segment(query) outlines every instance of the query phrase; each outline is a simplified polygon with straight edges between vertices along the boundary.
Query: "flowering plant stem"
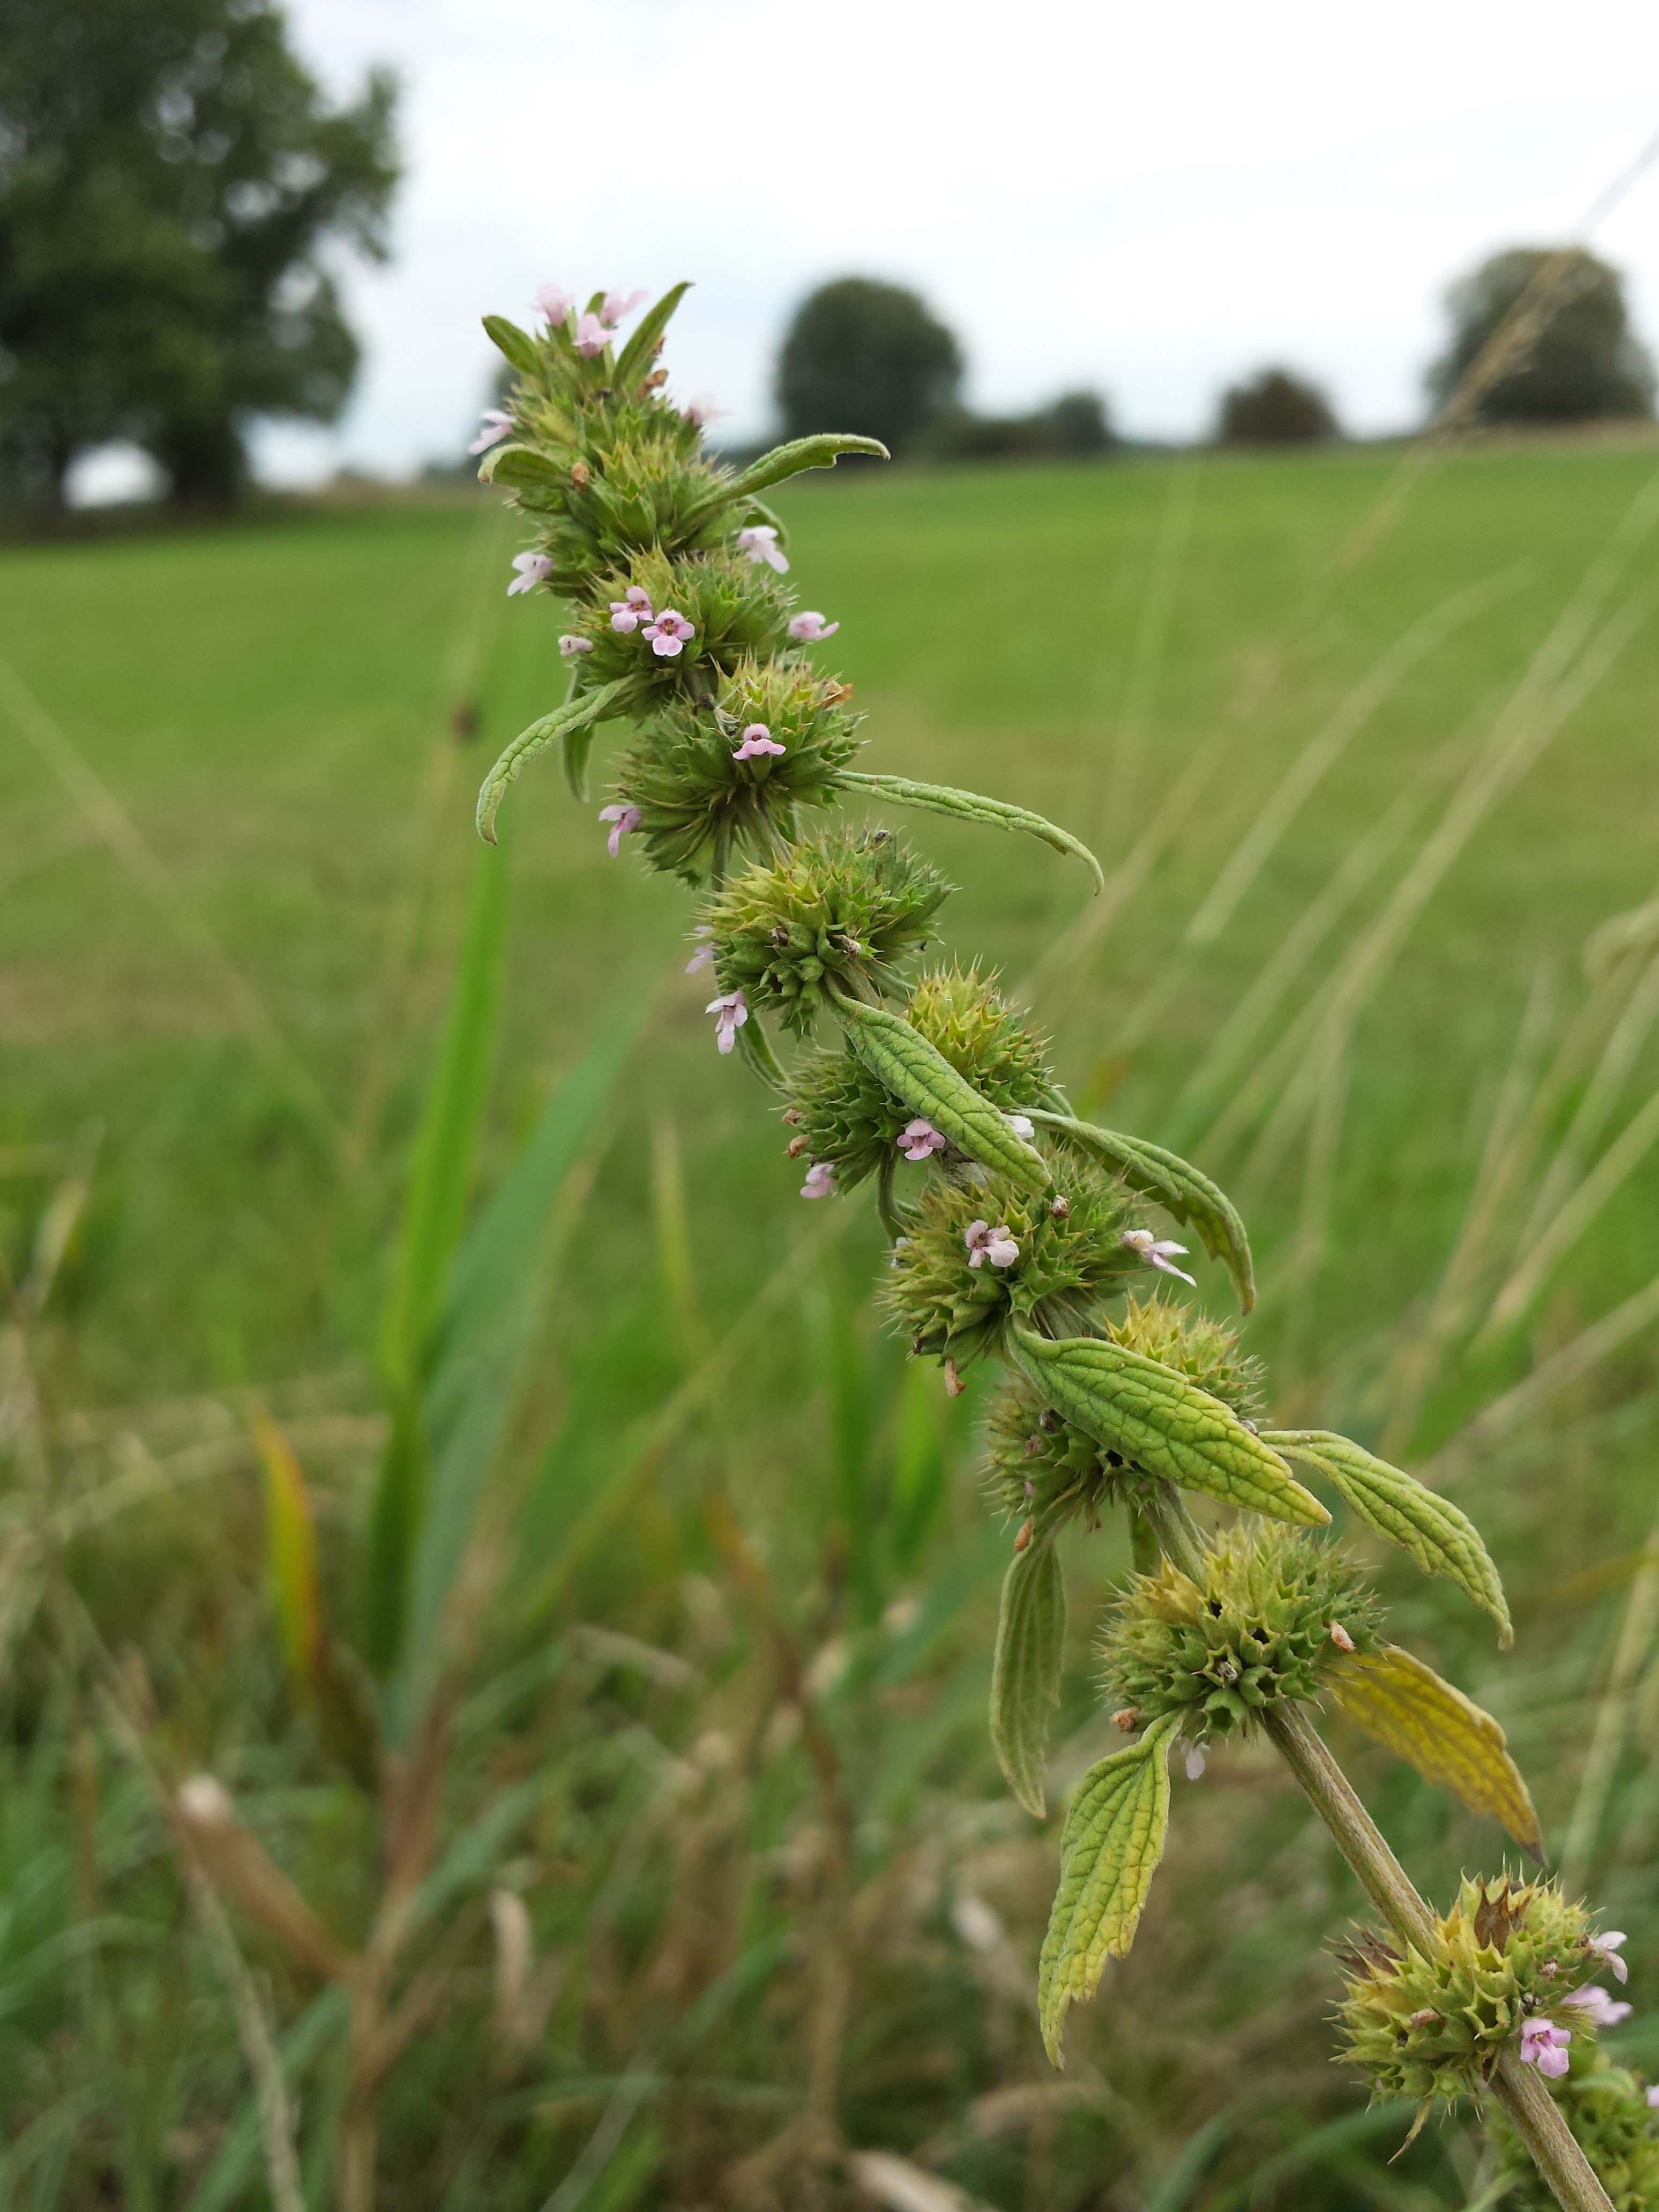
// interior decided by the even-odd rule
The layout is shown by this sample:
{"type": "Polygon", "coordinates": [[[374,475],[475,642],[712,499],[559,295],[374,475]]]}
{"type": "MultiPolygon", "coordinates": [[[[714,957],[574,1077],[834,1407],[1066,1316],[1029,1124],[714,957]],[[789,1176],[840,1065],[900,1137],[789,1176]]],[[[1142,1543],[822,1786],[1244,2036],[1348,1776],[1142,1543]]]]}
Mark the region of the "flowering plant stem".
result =
{"type": "MultiPolygon", "coordinates": [[[[1371,1900],[1401,1942],[1420,1949],[1431,1939],[1435,1918],[1302,1706],[1284,1703],[1265,1715],[1264,1728],[1371,1900]]],[[[1499,2057],[1491,2085],[1565,2212],[1613,2212],[1612,2203],[1536,2070],[1522,2063],[1517,2052],[1507,2050],[1499,2057]]],[[[1172,1485],[1160,1482],[1144,1513],[1163,1554],[1185,1574],[1201,1583],[1205,1572],[1200,1534],[1172,1485]]]]}

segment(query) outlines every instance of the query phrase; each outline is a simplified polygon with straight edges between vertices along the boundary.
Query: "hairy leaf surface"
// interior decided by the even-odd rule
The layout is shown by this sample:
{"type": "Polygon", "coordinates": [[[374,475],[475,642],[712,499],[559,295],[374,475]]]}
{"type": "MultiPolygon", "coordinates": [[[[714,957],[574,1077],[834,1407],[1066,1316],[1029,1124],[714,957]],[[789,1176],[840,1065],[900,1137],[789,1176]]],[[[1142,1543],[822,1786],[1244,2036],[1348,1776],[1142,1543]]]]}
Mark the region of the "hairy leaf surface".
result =
{"type": "Polygon", "coordinates": [[[1356,1514],[1374,1532],[1404,1549],[1425,1574],[1451,1578],[1476,1607],[1498,1623],[1500,1644],[1511,1645],[1514,1635],[1498,1573],[1474,1524],[1459,1509],[1408,1474],[1377,1458],[1344,1437],[1326,1431],[1264,1432],[1263,1441],[1285,1455],[1303,1460],[1322,1474],[1356,1514]]]}
{"type": "Polygon", "coordinates": [[[1091,872],[1097,893],[1103,888],[1104,876],[1094,854],[1075,837],[1034,812],[972,793],[885,775],[846,771],[838,777],[842,787],[891,804],[914,806],[949,816],[1032,835],[1058,851],[1079,858],[1091,872]]]}
{"type": "Polygon", "coordinates": [[[1039,1819],[1045,1814],[1044,1769],[1049,1711],[1058,1705],[1066,1616],[1064,1584],[1053,1534],[1036,1538],[1012,1559],[1003,1584],[995,1646],[990,1708],[990,1732],[1005,1775],[1020,1804],[1039,1819]]]}
{"type": "Polygon", "coordinates": [[[836,1006],[853,1051],[880,1083],[915,1114],[923,1116],[969,1157],[1005,1175],[1024,1190],[1040,1195],[1048,1188],[1049,1171],[1041,1155],[1016,1135],[1005,1115],[982,1097],[907,1019],[887,1010],[842,997],[836,1006]]]}
{"type": "Polygon", "coordinates": [[[1194,1166],[1163,1148],[1137,1137],[1100,1128],[1064,1115],[1033,1111],[1030,1118],[1061,1137],[1099,1156],[1121,1172],[1130,1187],[1158,1201],[1177,1219],[1197,1233],[1211,1257],[1223,1261],[1232,1277],[1243,1311],[1250,1311],[1255,1297],[1252,1259],[1243,1222],[1227,1196],[1194,1166]]]}
{"type": "Polygon", "coordinates": [[[1012,1355],[1034,1385],[1064,1418],[1146,1470],[1246,1510],[1310,1527],[1329,1522],[1328,1511],[1293,1479],[1282,1459],[1223,1403],[1169,1367],[1124,1346],[1088,1337],[1052,1340],[1019,1328],[1012,1335],[1012,1355]]]}
{"type": "Polygon", "coordinates": [[[1471,1809],[1496,1817],[1526,1850],[1541,1856],[1542,1842],[1538,1819],[1524,1781],[1506,1748],[1505,1733],[1495,1719],[1409,1652],[1392,1645],[1378,1655],[1341,1656],[1327,1677],[1330,1692],[1338,1707],[1370,1735],[1414,1766],[1429,1782],[1451,1789],[1471,1809]]]}
{"type": "Polygon", "coordinates": [[[675,284],[646,312],[617,358],[615,374],[617,387],[625,393],[630,392],[635,384],[646,375],[668,323],[690,286],[690,279],[675,284]]]}
{"type": "Polygon", "coordinates": [[[832,466],[842,454],[862,454],[887,460],[891,455],[879,441],[861,435],[823,433],[797,440],[775,447],[758,459],[723,489],[716,505],[760,492],[801,471],[832,466]]]}
{"type": "Polygon", "coordinates": [[[489,449],[479,468],[480,482],[505,486],[558,487],[565,481],[562,471],[539,451],[522,444],[506,443],[489,449]]]}
{"type": "Polygon", "coordinates": [[[1084,1776],[1068,1810],[1062,1837],[1060,1882],[1039,1960],[1040,2027],[1051,2062],[1061,2066],[1064,2021],[1071,2002],[1093,1997],[1107,1959],[1127,1953],[1165,1844],[1169,1814],[1168,1750],[1180,1722],[1173,1714],[1152,1723],[1138,1743],[1101,1761],[1084,1776]]]}
{"type": "Polygon", "coordinates": [[[506,318],[488,313],[481,319],[487,335],[512,366],[524,374],[532,375],[538,373],[541,364],[534,341],[520,328],[506,318]]]}
{"type": "Polygon", "coordinates": [[[494,821],[505,792],[530,759],[556,740],[563,744],[568,780],[576,798],[586,799],[586,764],[593,731],[599,722],[624,712],[638,680],[629,675],[571,699],[520,732],[503,750],[481,786],[476,815],[477,830],[485,842],[495,842],[494,821]]]}

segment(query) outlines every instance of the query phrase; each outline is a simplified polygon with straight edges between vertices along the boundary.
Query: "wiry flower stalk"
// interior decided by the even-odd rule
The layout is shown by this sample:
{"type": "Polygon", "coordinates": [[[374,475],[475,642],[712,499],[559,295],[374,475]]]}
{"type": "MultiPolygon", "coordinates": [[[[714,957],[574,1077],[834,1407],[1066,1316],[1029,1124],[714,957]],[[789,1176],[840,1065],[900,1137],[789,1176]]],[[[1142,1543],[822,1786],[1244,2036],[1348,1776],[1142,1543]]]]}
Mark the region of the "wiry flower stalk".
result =
{"type": "Polygon", "coordinates": [[[579,800],[599,725],[633,724],[601,821],[609,841],[702,893],[691,970],[713,969],[715,1040],[778,1091],[805,1200],[848,1195],[868,1179],[893,1245],[884,1296],[915,1357],[937,1360],[953,1394],[972,1361],[994,1358],[1005,1372],[988,1417],[994,1488],[1016,1528],[997,1637],[990,1728],[1019,1802],[1042,1815],[1047,1720],[1058,1695],[1065,1605],[1057,1547],[1068,1523],[1126,1510],[1137,1568],[1102,1648],[1109,1709],[1130,1741],[1082,1778],[1064,1824],[1060,1887],[1040,1966],[1040,2023],[1056,2064],[1069,2004],[1092,1996],[1108,1960],[1127,1951],[1164,1843],[1173,1750],[1196,1776],[1212,1744],[1260,1729],[1285,1756],[1386,1925],[1358,1948],[1344,2015],[1352,2057],[1386,2092],[1440,2100],[1493,2097],[1567,2212],[1608,2212],[1594,2156],[1659,2156],[1650,2093],[1636,2081],[1593,2106],[1571,2096],[1578,2056],[1630,2008],[1590,1978],[1626,1974],[1617,1935],[1592,1933],[1585,1912],[1540,1885],[1474,1884],[1443,1921],[1423,1900],[1311,1722],[1325,1700],[1538,1851],[1538,1820],[1496,1722],[1383,1634],[1381,1605],[1321,1530],[1331,1517],[1291,1463],[1333,1490],[1364,1524],[1457,1587],[1511,1638],[1501,1583],[1477,1531],[1457,1508],[1342,1436],[1264,1426],[1261,1376],[1232,1329],[1175,1301],[1190,1248],[1155,1225],[1161,1212],[1226,1270],[1246,1313],[1255,1299],[1249,1239],[1235,1207],[1197,1168],[1144,1139],[1079,1121],[1025,1021],[973,967],[921,966],[950,887],[926,860],[884,827],[826,828],[827,811],[857,795],[1026,832],[1100,870],[1070,835],[1012,803],[854,769],[863,744],[845,685],[808,658],[841,624],[793,601],[786,527],[759,495],[787,476],[878,445],[836,434],[794,441],[734,474],[702,450],[708,406],[673,402],[657,358],[681,285],[620,335],[641,295],[539,294],[541,333],[486,319],[519,381],[480,435],[481,477],[507,488],[533,532],[507,591],[568,601],[570,695],[506,749],[479,794],[483,835],[525,762],[556,743],[579,800]],[[1242,1517],[1206,1540],[1185,1505],[1190,1492],[1242,1517]],[[781,1062],[772,1031],[814,1045],[781,1062]]]}

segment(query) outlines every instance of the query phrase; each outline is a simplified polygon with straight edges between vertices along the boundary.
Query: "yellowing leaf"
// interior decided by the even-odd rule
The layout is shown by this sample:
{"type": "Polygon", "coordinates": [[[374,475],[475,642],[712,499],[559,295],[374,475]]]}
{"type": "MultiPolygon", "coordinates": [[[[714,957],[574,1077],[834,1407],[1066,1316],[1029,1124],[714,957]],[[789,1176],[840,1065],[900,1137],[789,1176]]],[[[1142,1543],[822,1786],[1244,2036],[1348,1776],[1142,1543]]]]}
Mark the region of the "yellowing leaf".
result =
{"type": "Polygon", "coordinates": [[[1048,1713],[1058,1703],[1066,1614],[1063,1580],[1052,1534],[1034,1540],[1012,1559],[1003,1586],[996,1639],[990,1706],[990,1732],[1004,1772],[1018,1802],[1039,1819],[1045,1814],[1044,1772],[1048,1713]]]}
{"type": "Polygon", "coordinates": [[[1125,1955],[1132,1944],[1152,1880],[1163,1854],[1169,1816],[1168,1747],[1179,1725],[1179,1715],[1168,1715],[1153,1723],[1136,1744],[1099,1762],[1082,1778],[1068,1811],[1062,1838],[1060,1881],[1039,1962],[1040,2026],[1048,2053],[1054,2065],[1061,2065],[1064,2021],[1071,2002],[1093,1997],[1108,1958],[1125,1955]]]}
{"type": "Polygon", "coordinates": [[[1411,1764],[1430,1782],[1449,1788],[1473,1810],[1496,1817],[1526,1850],[1541,1856],[1542,1842],[1538,1819],[1524,1781],[1507,1750],[1504,1731],[1494,1718],[1408,1652],[1391,1645],[1377,1655],[1343,1656],[1329,1668],[1326,1680],[1338,1707],[1374,1739],[1411,1764]]]}
{"type": "Polygon", "coordinates": [[[1124,1346],[1097,1339],[1048,1340],[1024,1329],[1014,1331],[1010,1353],[1033,1384],[1064,1418],[1146,1470],[1244,1509],[1309,1527],[1329,1522],[1328,1511],[1293,1479],[1282,1459],[1224,1404],[1172,1369],[1124,1346]]]}
{"type": "Polygon", "coordinates": [[[318,1579],[315,1525],[309,1493],[299,1463],[283,1431],[264,1410],[258,1410],[251,1424],[263,1474],[266,1508],[267,1565],[284,1657],[292,1675],[304,1695],[314,1697],[324,1652],[325,1628],[318,1579]]]}
{"type": "Polygon", "coordinates": [[[1324,1431],[1268,1431],[1262,1440],[1291,1457],[1301,1458],[1324,1475],[1353,1511],[1374,1532],[1404,1549],[1425,1574],[1451,1578],[1475,1606],[1498,1624],[1500,1645],[1513,1643],[1513,1632],[1499,1577],[1476,1528],[1459,1509],[1409,1474],[1376,1457],[1345,1437],[1324,1431]]]}

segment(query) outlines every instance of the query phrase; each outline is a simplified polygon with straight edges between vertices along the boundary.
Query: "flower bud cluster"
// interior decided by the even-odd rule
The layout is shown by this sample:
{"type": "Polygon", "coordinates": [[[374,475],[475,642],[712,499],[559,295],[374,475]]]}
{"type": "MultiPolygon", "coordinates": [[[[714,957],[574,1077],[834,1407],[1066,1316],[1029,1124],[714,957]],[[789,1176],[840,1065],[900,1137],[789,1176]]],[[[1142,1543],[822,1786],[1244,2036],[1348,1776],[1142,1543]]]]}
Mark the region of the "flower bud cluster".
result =
{"type": "Polygon", "coordinates": [[[1569,2044],[1590,2034],[1612,2007],[1604,1990],[1597,2001],[1586,1986],[1613,1954],[1614,1939],[1593,1936],[1584,1906],[1568,1903],[1553,1883],[1522,1884],[1508,1875],[1492,1880],[1466,1879],[1452,1911],[1437,1922],[1433,1940],[1425,1949],[1395,1947],[1373,1934],[1365,1935],[1344,1957],[1351,1972],[1339,2019],[1349,2039],[1342,2056],[1367,2072],[1376,2096],[1454,2100],[1480,2089],[1505,2047],[1514,2045],[1523,2060],[1550,2077],[1567,2072],[1569,2044]]]}
{"type": "Polygon", "coordinates": [[[1316,1700],[1328,1666],[1346,1652],[1379,1650],[1380,1609],[1358,1569],[1335,1548],[1304,1531],[1267,1522],[1234,1524],[1206,1554],[1202,1588],[1166,1561],[1156,1574],[1136,1577],[1109,1617],[1101,1647],[1102,1674],[1109,1698],[1135,1725],[1176,1712],[1182,1717],[1182,1735],[1195,1747],[1252,1727],[1279,1703],[1316,1700]]]}

